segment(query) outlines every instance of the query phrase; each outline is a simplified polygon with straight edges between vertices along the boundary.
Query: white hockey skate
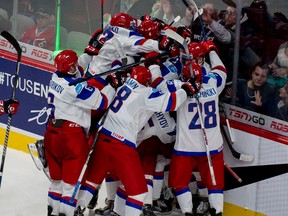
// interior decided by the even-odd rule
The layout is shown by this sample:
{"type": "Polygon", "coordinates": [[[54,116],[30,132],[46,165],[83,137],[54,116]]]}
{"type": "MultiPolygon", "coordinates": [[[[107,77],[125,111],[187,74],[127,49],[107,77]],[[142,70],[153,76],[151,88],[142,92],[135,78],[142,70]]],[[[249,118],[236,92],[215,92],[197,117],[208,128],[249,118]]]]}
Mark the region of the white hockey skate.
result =
{"type": "Polygon", "coordinates": [[[27,145],[29,151],[35,165],[36,165],[37,169],[42,170],[49,180],[51,180],[50,177],[47,163],[44,146],[44,141],[42,138],[41,140],[37,140],[35,143],[31,143],[27,145]]]}

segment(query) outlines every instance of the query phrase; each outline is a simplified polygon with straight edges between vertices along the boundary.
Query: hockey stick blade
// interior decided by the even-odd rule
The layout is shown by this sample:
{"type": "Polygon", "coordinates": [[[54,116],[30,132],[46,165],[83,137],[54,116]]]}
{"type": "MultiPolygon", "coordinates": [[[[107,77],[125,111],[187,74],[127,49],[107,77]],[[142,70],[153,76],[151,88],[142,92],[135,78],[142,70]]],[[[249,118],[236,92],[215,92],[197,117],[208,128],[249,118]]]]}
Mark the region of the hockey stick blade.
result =
{"type": "Polygon", "coordinates": [[[22,50],[19,44],[15,38],[8,32],[6,31],[2,31],[1,34],[3,37],[11,43],[17,52],[18,56],[18,57],[17,61],[19,62],[21,58],[22,52],[22,50]]]}
{"type": "Polygon", "coordinates": [[[254,159],[254,155],[250,154],[240,153],[234,149],[234,148],[225,130],[225,129],[221,122],[220,124],[221,130],[224,137],[231,152],[232,156],[239,160],[247,162],[252,162],[254,159]]]}

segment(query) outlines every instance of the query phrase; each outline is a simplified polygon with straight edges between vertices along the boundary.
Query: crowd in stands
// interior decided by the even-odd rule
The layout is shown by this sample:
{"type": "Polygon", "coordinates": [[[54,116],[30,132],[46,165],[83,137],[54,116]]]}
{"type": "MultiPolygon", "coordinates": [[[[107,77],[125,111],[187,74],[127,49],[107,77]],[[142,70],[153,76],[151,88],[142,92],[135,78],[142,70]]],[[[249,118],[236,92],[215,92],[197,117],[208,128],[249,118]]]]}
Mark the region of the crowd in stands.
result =
{"type": "MultiPolygon", "coordinates": [[[[265,0],[253,0],[249,6],[243,7],[240,20],[240,36],[239,65],[237,73],[238,77],[236,105],[254,111],[270,116],[282,119],[287,121],[287,102],[281,107],[281,114],[285,113],[284,117],[278,112],[279,102],[284,101],[282,93],[286,91],[287,96],[288,68],[288,19],[283,13],[278,12],[270,14],[265,0]]],[[[225,102],[231,100],[231,88],[234,72],[233,73],[236,21],[236,4],[231,1],[225,10],[218,10],[215,2],[204,3],[199,11],[193,5],[183,6],[179,7],[179,1],[169,0],[159,0],[143,1],[131,0],[126,2],[124,10],[133,17],[138,19],[146,13],[169,24],[173,22],[174,18],[179,14],[181,17],[180,21],[171,24],[176,27],[183,26],[189,27],[192,32],[192,36],[191,40],[197,42],[204,40],[210,39],[216,44],[221,58],[228,71],[226,95],[225,93],[224,98],[225,102]],[[201,19],[197,18],[200,14],[201,19]],[[144,1],[146,6],[143,5],[144,1]]],[[[53,50],[55,41],[55,5],[49,4],[44,0],[40,1],[27,0],[19,1],[18,12],[33,19],[35,24],[25,30],[19,39],[20,41],[47,49],[53,50]]],[[[11,31],[12,25],[8,18],[12,16],[11,1],[3,1],[0,5],[0,31],[4,30],[11,31]]],[[[105,27],[110,20],[112,14],[105,12],[104,17],[105,27]]]]}

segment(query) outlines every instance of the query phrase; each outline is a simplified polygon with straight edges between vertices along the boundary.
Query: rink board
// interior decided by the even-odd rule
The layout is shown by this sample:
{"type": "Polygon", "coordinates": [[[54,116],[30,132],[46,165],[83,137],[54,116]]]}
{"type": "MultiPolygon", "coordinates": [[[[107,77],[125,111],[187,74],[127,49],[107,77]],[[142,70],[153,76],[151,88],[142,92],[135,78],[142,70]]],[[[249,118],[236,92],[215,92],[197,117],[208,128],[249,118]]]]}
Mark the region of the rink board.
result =
{"type": "MultiPolygon", "coordinates": [[[[280,121],[238,108],[228,105],[226,108],[228,116],[231,121],[232,130],[236,140],[234,147],[239,151],[255,155],[255,160],[249,163],[240,161],[234,158],[231,154],[225,142],[224,147],[224,152],[225,160],[232,168],[254,168],[260,166],[267,166],[272,164],[279,165],[287,163],[288,159],[288,148],[287,144],[288,128],[287,122],[280,121]]],[[[8,147],[27,152],[27,144],[32,143],[43,137],[45,130],[47,119],[47,100],[48,84],[53,71],[53,66],[50,59],[47,64],[47,59],[37,62],[28,60],[30,47],[26,45],[23,62],[20,66],[19,79],[19,85],[16,92],[16,97],[21,103],[18,113],[12,117],[11,127],[8,144],[8,147]]],[[[260,216],[264,215],[275,216],[284,216],[288,210],[288,196],[287,189],[288,175],[286,171],[280,174],[259,180],[255,179],[253,183],[245,184],[245,180],[257,175],[258,174],[248,171],[240,176],[244,180],[243,185],[239,184],[232,189],[226,190],[224,194],[225,200],[224,210],[224,215],[243,216],[260,216]]],[[[0,85],[1,99],[10,98],[12,91],[13,75],[15,74],[16,60],[16,55],[12,55],[3,51],[0,55],[0,85]]],[[[7,119],[7,115],[0,116],[0,141],[1,145],[4,141],[7,119]]],[[[13,48],[6,46],[3,50],[9,51],[13,48]]],[[[0,38],[0,50],[2,44],[0,38]]]]}

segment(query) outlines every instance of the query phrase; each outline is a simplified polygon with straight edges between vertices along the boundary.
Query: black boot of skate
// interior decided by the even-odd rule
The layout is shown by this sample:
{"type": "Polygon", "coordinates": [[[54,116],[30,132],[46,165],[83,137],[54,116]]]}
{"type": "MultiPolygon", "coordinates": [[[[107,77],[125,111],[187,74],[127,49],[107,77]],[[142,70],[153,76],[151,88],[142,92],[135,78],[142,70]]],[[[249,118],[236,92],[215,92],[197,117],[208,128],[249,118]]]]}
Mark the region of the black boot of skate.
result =
{"type": "Polygon", "coordinates": [[[148,204],[144,204],[142,211],[143,212],[143,216],[155,216],[157,215],[153,212],[152,208],[152,205],[148,204]]]}
{"type": "Polygon", "coordinates": [[[91,200],[87,207],[89,209],[94,209],[96,207],[98,199],[98,192],[100,191],[96,190],[95,191],[91,200]]]}
{"type": "MultiPolygon", "coordinates": [[[[79,206],[78,206],[74,212],[74,216],[84,216],[84,213],[86,208],[84,206],[83,208],[79,206]]],[[[58,215],[60,216],[60,214],[58,215]]],[[[64,214],[63,216],[65,216],[64,214]]]]}
{"type": "Polygon", "coordinates": [[[100,215],[107,215],[105,216],[111,215],[112,211],[113,213],[114,204],[114,200],[110,200],[106,199],[105,201],[106,205],[104,208],[100,208],[95,210],[95,216],[100,215]]]}

